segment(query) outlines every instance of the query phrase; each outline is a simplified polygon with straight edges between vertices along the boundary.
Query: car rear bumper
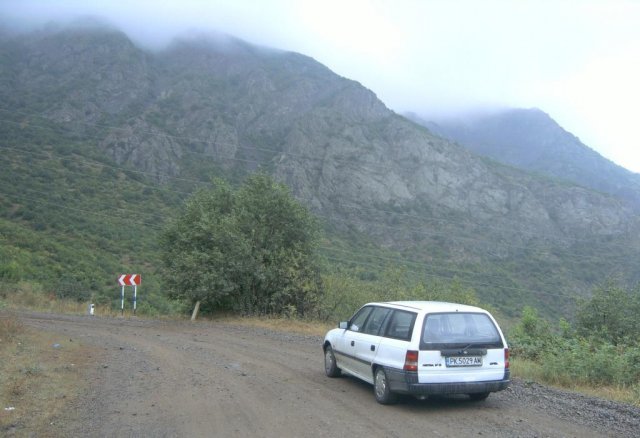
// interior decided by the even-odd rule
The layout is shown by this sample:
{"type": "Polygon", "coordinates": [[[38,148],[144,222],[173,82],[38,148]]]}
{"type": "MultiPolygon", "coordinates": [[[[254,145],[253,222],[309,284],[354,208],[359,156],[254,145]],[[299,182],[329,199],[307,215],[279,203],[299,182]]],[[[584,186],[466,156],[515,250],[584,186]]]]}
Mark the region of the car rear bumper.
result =
{"type": "Polygon", "coordinates": [[[503,380],[469,382],[428,383],[418,383],[418,378],[416,372],[408,372],[400,370],[385,369],[389,383],[391,391],[399,393],[415,395],[457,394],[466,394],[496,392],[506,389],[510,383],[510,375],[509,370],[506,370],[503,380]]]}

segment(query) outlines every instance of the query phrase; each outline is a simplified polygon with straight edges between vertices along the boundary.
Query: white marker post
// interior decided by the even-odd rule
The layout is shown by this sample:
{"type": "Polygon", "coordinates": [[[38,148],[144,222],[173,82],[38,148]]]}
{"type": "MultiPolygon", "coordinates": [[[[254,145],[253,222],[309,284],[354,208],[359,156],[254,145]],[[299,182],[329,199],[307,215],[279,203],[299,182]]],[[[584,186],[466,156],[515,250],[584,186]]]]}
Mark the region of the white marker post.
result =
{"type": "Polygon", "coordinates": [[[137,293],[137,284],[134,284],[134,289],[133,306],[133,315],[136,315],[136,311],[137,293]]]}
{"type": "Polygon", "coordinates": [[[121,313],[123,317],[124,315],[124,288],[125,290],[124,284],[121,288],[121,313]]]}

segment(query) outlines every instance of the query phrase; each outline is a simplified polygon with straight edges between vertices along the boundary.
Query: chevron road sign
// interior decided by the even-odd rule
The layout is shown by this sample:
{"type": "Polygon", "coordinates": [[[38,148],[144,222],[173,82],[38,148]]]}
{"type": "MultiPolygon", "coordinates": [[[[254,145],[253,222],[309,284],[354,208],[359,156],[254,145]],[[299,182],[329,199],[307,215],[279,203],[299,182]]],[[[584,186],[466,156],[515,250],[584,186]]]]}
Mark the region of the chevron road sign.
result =
{"type": "Polygon", "coordinates": [[[133,307],[133,314],[136,315],[137,299],[137,286],[141,284],[141,276],[138,274],[123,274],[118,277],[118,283],[121,287],[121,311],[124,316],[124,300],[125,296],[124,292],[125,286],[134,286],[133,307]]]}
{"type": "Polygon", "coordinates": [[[124,286],[133,286],[140,285],[141,283],[141,276],[138,274],[123,274],[118,277],[118,281],[119,285],[124,286]]]}

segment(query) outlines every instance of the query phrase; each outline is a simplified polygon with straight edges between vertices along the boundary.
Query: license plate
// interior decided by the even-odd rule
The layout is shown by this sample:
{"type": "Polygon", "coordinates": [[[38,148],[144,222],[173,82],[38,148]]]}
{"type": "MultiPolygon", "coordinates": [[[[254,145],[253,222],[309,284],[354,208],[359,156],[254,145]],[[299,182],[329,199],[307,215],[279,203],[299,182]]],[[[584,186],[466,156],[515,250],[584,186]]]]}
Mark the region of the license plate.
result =
{"type": "Polygon", "coordinates": [[[459,367],[478,366],[482,366],[482,357],[478,356],[461,356],[459,357],[446,357],[445,362],[447,367],[459,367]]]}

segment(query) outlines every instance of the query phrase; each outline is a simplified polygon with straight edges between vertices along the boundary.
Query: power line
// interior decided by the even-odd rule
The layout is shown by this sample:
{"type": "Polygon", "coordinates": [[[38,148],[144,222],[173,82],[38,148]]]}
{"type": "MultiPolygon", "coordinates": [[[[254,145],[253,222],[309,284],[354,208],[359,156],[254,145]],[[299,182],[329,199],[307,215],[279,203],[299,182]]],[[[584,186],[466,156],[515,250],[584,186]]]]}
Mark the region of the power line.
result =
{"type": "MultiPolygon", "coordinates": [[[[337,248],[328,247],[320,245],[319,248],[324,251],[344,253],[352,257],[358,257],[359,261],[363,259],[376,259],[381,262],[387,262],[405,266],[412,266],[416,268],[421,268],[425,270],[431,269],[435,270],[480,277],[485,278],[504,279],[504,275],[490,273],[481,271],[469,270],[459,268],[445,265],[418,261],[402,257],[390,257],[369,253],[365,253],[352,250],[348,250],[337,248]]],[[[553,287],[553,285],[539,281],[539,283],[546,287],[553,287]]],[[[355,258],[348,259],[357,262],[355,258]]]]}
{"type": "MultiPolygon", "coordinates": [[[[213,145],[239,147],[245,149],[264,151],[297,157],[308,160],[326,160],[325,156],[321,158],[305,156],[304,155],[253,146],[244,146],[233,143],[206,140],[187,136],[177,136],[155,131],[136,130],[154,136],[201,143],[213,145]]],[[[219,156],[214,158],[211,155],[199,152],[184,150],[183,152],[187,154],[193,154],[204,157],[213,161],[230,161],[256,164],[261,165],[265,164],[265,161],[252,160],[219,156]]],[[[522,229],[512,229],[508,227],[486,224],[482,227],[502,231],[508,230],[519,235],[527,234],[533,237],[538,237],[538,232],[522,229]]],[[[368,209],[396,215],[402,215],[424,221],[424,217],[415,215],[382,209],[378,207],[357,206],[358,209],[368,209]]],[[[87,126],[96,126],[106,128],[123,130],[128,128],[119,127],[112,125],[92,123],[80,121],[73,121],[75,123],[87,126]]],[[[575,237],[563,236],[555,236],[556,241],[560,239],[565,242],[572,241],[592,241],[589,239],[580,239],[575,237]]],[[[432,213],[431,221],[448,223],[457,222],[450,217],[442,218],[435,218],[432,213]]],[[[28,116],[38,117],[50,122],[50,120],[39,114],[30,114],[18,111],[14,111],[11,113],[28,116]]],[[[382,164],[364,161],[360,161],[361,164],[382,166],[387,170],[391,169],[390,167],[382,164]]],[[[337,157],[331,157],[332,160],[338,162],[342,161],[349,164],[354,164],[352,160],[342,160],[337,157]]],[[[160,175],[167,179],[186,180],[168,175],[160,175]]],[[[47,127],[40,125],[33,125],[46,130],[54,131],[53,127],[47,127]]],[[[101,141],[101,138],[84,134],[88,138],[97,141],[101,141]]],[[[156,176],[154,173],[137,171],[135,172],[156,176]]],[[[5,119],[0,119],[0,121],[5,121],[16,124],[20,123],[5,119]]],[[[471,222],[468,222],[457,221],[462,224],[475,225],[471,222]]],[[[6,109],[0,108],[0,111],[10,112],[6,109]]],[[[55,126],[59,129],[66,129],[61,126],[55,126]]],[[[190,181],[203,183],[202,181],[192,180],[190,181]]],[[[308,201],[312,201],[311,199],[299,198],[308,201]]]]}
{"type": "MultiPolygon", "coordinates": [[[[470,241],[478,243],[489,243],[496,246],[531,251],[531,246],[523,246],[505,242],[500,242],[474,237],[461,235],[453,233],[445,233],[423,228],[391,226],[384,224],[368,222],[363,219],[357,221],[336,216],[324,215],[316,213],[316,216],[324,218],[330,221],[346,223],[356,225],[367,223],[374,227],[405,233],[414,233],[431,236],[436,236],[444,237],[450,240],[466,241],[470,241]]],[[[189,195],[191,193],[155,187],[133,180],[135,182],[145,187],[160,190],[164,190],[183,195],[189,195]]],[[[379,211],[379,210],[367,208],[344,203],[338,203],[343,207],[350,208],[356,211],[370,210],[379,211]]],[[[7,149],[29,153],[50,159],[49,154],[38,153],[12,148],[4,147],[7,149]]],[[[562,250],[564,258],[572,256],[584,258],[584,255],[570,252],[562,250]]],[[[534,252],[544,256],[549,256],[550,248],[544,249],[535,249],[534,252]]],[[[85,162],[91,165],[104,166],[123,171],[119,168],[114,166],[107,166],[100,163],[90,162],[85,162]]],[[[78,170],[65,169],[65,172],[79,174],[78,170]]],[[[60,160],[72,160],[72,158],[65,157],[61,157],[60,160]]],[[[417,219],[420,217],[413,215],[405,215],[417,219]]],[[[5,156],[0,159],[9,160],[11,159],[5,156]]],[[[580,240],[582,241],[593,242],[593,240],[580,240]]],[[[367,215],[361,215],[361,217],[370,217],[367,215]]],[[[208,185],[213,186],[210,182],[208,185]]],[[[395,212],[388,212],[392,214],[395,212]]]]}
{"type": "MultiPolygon", "coordinates": [[[[553,293],[513,286],[506,286],[498,284],[487,284],[461,278],[432,273],[421,270],[410,269],[410,266],[426,268],[432,267],[430,265],[413,262],[408,262],[405,260],[396,260],[410,271],[417,274],[447,280],[456,280],[472,286],[480,286],[491,287],[536,295],[545,295],[566,298],[575,298],[569,295],[558,293],[553,293]]],[[[142,221],[137,221],[130,218],[109,215],[88,210],[71,207],[63,207],[58,204],[37,199],[27,198],[23,197],[23,199],[61,209],[85,214],[89,214],[111,220],[140,225],[160,231],[164,229],[154,224],[142,221]]],[[[340,258],[325,255],[324,258],[346,264],[352,264],[371,267],[372,268],[384,268],[386,265],[364,262],[359,260],[340,258]]],[[[461,270],[446,268],[451,272],[467,272],[461,270]]],[[[482,275],[482,273],[474,273],[469,271],[470,274],[482,275]]]]}
{"type": "MultiPolygon", "coordinates": [[[[378,211],[390,214],[403,216],[420,220],[425,220],[425,218],[420,216],[390,211],[372,207],[350,205],[348,204],[339,204],[344,207],[353,209],[362,212],[363,210],[378,211]]],[[[404,232],[418,231],[423,232],[422,229],[409,228],[409,229],[398,227],[391,227],[386,225],[374,224],[374,226],[385,227],[392,230],[400,230],[404,232]]],[[[121,171],[135,173],[157,176],[157,173],[137,171],[138,170],[124,169],[115,166],[109,166],[121,171]]],[[[243,162],[248,162],[260,164],[265,162],[260,161],[229,158],[220,157],[220,159],[243,162]]],[[[199,180],[192,180],[164,175],[168,178],[176,180],[187,181],[193,183],[206,183],[199,180]]],[[[474,239],[464,236],[453,236],[450,234],[438,234],[451,239],[461,238],[474,239]]],[[[433,220],[456,222],[447,217],[447,219],[431,218],[433,220]]],[[[505,243],[502,245],[522,249],[530,249],[527,247],[518,247],[505,243]]],[[[359,224],[364,221],[355,222],[340,218],[344,222],[359,224]]],[[[572,239],[577,242],[589,242],[589,239],[572,239]]],[[[147,132],[153,135],[165,135],[163,134],[149,131],[147,132]]],[[[339,219],[331,216],[324,216],[327,218],[334,220],[339,219]]],[[[485,240],[475,239],[476,242],[488,242],[485,240]]],[[[464,224],[477,226],[477,224],[466,222],[464,224]]],[[[40,127],[43,129],[48,129],[53,132],[53,129],[46,127],[40,127]]],[[[195,152],[191,153],[203,155],[209,157],[208,155],[195,152]]],[[[523,232],[523,230],[516,230],[512,229],[513,232],[523,232]]],[[[219,144],[221,143],[210,142],[206,142],[212,144],[219,144]]],[[[150,227],[152,225],[150,224],[141,223],[150,227]]],[[[12,123],[16,123],[16,122],[5,120],[7,122],[12,123]]],[[[271,150],[265,150],[263,151],[278,152],[271,150]]],[[[35,202],[43,202],[41,201],[32,200],[35,202]]],[[[349,160],[350,165],[354,163],[349,160]]],[[[152,185],[147,187],[155,188],[152,185]]],[[[18,150],[14,148],[10,148],[8,149],[18,150]]],[[[216,159],[214,156],[209,158],[216,159]]],[[[68,158],[59,158],[63,160],[68,158]]],[[[305,156],[299,155],[300,158],[305,156]]],[[[261,148],[253,148],[257,150],[261,148]]],[[[87,210],[79,210],[83,212],[87,210]]],[[[99,165],[106,166],[104,164],[99,165]]],[[[543,253],[547,255],[549,253],[543,253]]]]}
{"type": "MultiPolygon", "coordinates": [[[[391,262],[406,266],[410,266],[424,270],[433,269],[455,273],[486,277],[496,277],[485,272],[473,271],[434,264],[419,262],[404,258],[395,258],[379,256],[374,254],[366,253],[361,253],[350,250],[344,250],[320,245],[320,249],[327,251],[337,251],[341,252],[362,258],[372,258],[380,260],[384,262],[391,262]]],[[[60,209],[91,214],[95,216],[122,221],[148,227],[160,231],[164,227],[145,221],[140,221],[125,217],[109,215],[90,210],[72,207],[63,207],[56,203],[49,202],[23,196],[17,198],[56,207],[60,209]]],[[[345,262],[362,264],[363,262],[354,258],[344,259],[339,259],[345,262]]],[[[428,275],[446,279],[450,279],[450,277],[440,274],[434,274],[432,273],[428,275]]],[[[534,291],[513,287],[509,287],[510,289],[534,292],[534,291]]],[[[158,219],[166,219],[166,217],[161,215],[152,215],[158,219]]],[[[123,209],[116,209],[127,214],[130,211],[123,209]]],[[[374,265],[370,263],[368,265],[379,267],[384,266],[378,264],[374,265]]],[[[326,256],[329,259],[337,259],[336,257],[326,256]]],[[[419,271],[426,276],[428,272],[419,271]]],[[[43,193],[37,191],[33,191],[37,193],[43,193]]],[[[476,282],[475,284],[484,285],[476,282]]],[[[414,273],[418,271],[412,270],[414,273]]],[[[470,281],[466,281],[472,284],[470,281]]]]}
{"type": "Polygon", "coordinates": [[[23,196],[16,197],[16,196],[6,193],[4,194],[10,196],[14,199],[17,198],[40,204],[43,204],[63,210],[67,210],[100,217],[108,219],[116,219],[147,227],[152,229],[161,230],[164,228],[153,223],[142,221],[138,221],[128,218],[108,214],[80,208],[66,206],[62,206],[56,203],[47,201],[40,199],[31,198],[23,196]]]}
{"type": "MultiPolygon", "coordinates": [[[[222,146],[230,146],[234,148],[246,149],[278,154],[284,154],[306,160],[312,160],[321,161],[325,158],[316,157],[273,149],[255,146],[248,146],[235,143],[220,141],[214,141],[188,136],[174,135],[163,132],[141,129],[137,128],[136,132],[163,138],[179,141],[184,141],[192,143],[198,143],[222,146]]],[[[119,126],[99,123],[74,120],[73,123],[88,126],[92,126],[100,128],[124,131],[129,128],[119,126]]],[[[48,122],[57,123],[66,123],[53,121],[42,114],[32,114],[1,108],[0,111],[9,112],[12,114],[19,114],[28,117],[36,117],[41,118],[48,122]]],[[[390,167],[384,164],[370,161],[360,161],[360,163],[382,168],[387,171],[390,167]]],[[[332,157],[333,161],[343,162],[349,164],[353,164],[353,160],[342,159],[338,157],[332,157]]],[[[53,127],[47,127],[40,125],[39,127],[46,129],[53,130],[53,127]]],[[[0,120],[18,124],[18,122],[5,119],[0,120]]],[[[192,151],[184,151],[193,154],[205,154],[192,151]]],[[[93,137],[94,141],[100,138],[93,137]]],[[[103,115],[108,113],[101,112],[103,115]]]]}
{"type": "MultiPolygon", "coordinates": [[[[160,220],[164,222],[169,218],[164,215],[160,215],[155,213],[135,210],[135,213],[137,216],[142,215],[160,220]]],[[[133,210],[118,207],[111,205],[106,206],[104,205],[100,205],[103,209],[111,212],[115,211],[129,213],[133,210]]],[[[48,196],[51,194],[30,188],[23,188],[22,190],[46,196],[48,196]]],[[[77,207],[73,207],[69,206],[68,209],[77,209],[83,212],[90,211],[95,213],[98,210],[94,209],[90,210],[84,209],[78,209],[77,207]]],[[[37,200],[33,198],[24,198],[31,201],[40,202],[45,202],[51,204],[56,204],[49,201],[37,200]]],[[[15,200],[16,196],[5,192],[4,191],[5,195],[12,196],[15,200]]],[[[93,201],[91,204],[92,207],[96,206],[93,201]]],[[[17,198],[20,199],[19,195],[17,198]]],[[[98,212],[97,214],[102,214],[98,212]]]]}
{"type": "MultiPolygon", "coordinates": [[[[475,227],[482,226],[483,228],[498,229],[501,231],[509,231],[516,235],[527,234],[537,235],[536,233],[521,229],[514,229],[507,227],[494,227],[475,223],[468,221],[463,222],[449,217],[445,218],[428,217],[382,209],[378,207],[371,207],[335,201],[334,204],[339,207],[351,209],[357,212],[363,213],[373,211],[422,221],[423,222],[457,223],[463,225],[475,227]]],[[[162,175],[164,178],[204,185],[210,187],[214,185],[210,182],[206,181],[174,177],[169,175],[162,175]]],[[[131,172],[155,176],[159,175],[154,173],[125,169],[115,166],[110,166],[102,163],[90,162],[86,163],[116,169],[123,172],[131,172]]],[[[595,239],[582,239],[564,236],[560,239],[566,246],[571,243],[586,242],[592,243],[595,239]]],[[[393,227],[385,225],[387,228],[405,231],[412,230],[425,234],[423,229],[393,227]]],[[[531,246],[521,246],[502,242],[502,246],[530,250],[531,246]]],[[[38,153],[0,145],[0,148],[34,154],[38,156],[38,153]]],[[[332,219],[336,219],[345,222],[357,223],[357,222],[346,219],[327,216],[323,216],[332,219]]],[[[431,232],[426,234],[439,235],[451,238],[451,233],[446,234],[431,232]]],[[[188,195],[189,193],[172,190],[167,188],[162,190],[188,195]]],[[[298,196],[298,199],[309,202],[313,202],[313,199],[298,196]]],[[[487,239],[477,239],[469,237],[463,237],[469,240],[475,240],[481,242],[487,239]]],[[[158,190],[158,188],[136,181],[141,185],[158,190]]],[[[69,157],[61,157],[60,160],[73,160],[69,157]]],[[[39,154],[47,159],[51,158],[45,154],[39,154]]],[[[549,237],[555,239],[554,243],[558,243],[558,237],[549,237]]],[[[368,214],[361,214],[360,217],[368,217],[368,214]]],[[[226,158],[226,160],[237,160],[230,158],[226,158]]],[[[78,160],[80,163],[84,160],[78,160]]],[[[252,161],[258,164],[260,162],[252,161]]],[[[496,242],[491,241],[492,244],[496,242]]]]}
{"type": "MultiPolygon", "coordinates": [[[[570,299],[575,299],[576,295],[570,295],[558,293],[554,293],[512,286],[505,286],[497,284],[492,284],[480,283],[462,278],[455,277],[450,277],[419,271],[409,270],[412,272],[423,275],[448,280],[456,280],[462,283],[468,284],[472,286],[482,286],[512,291],[529,293],[533,295],[542,295],[570,299]]],[[[385,266],[376,264],[348,259],[343,259],[334,257],[324,256],[328,259],[346,264],[354,264],[364,266],[368,266],[372,268],[378,268],[385,266]]]]}
{"type": "MultiPolygon", "coordinates": [[[[365,255],[370,258],[376,258],[401,264],[414,273],[441,279],[450,280],[457,278],[458,281],[474,286],[496,287],[502,289],[534,294],[535,295],[544,295],[571,298],[571,296],[564,294],[546,292],[540,290],[526,289],[521,287],[482,283],[465,279],[427,272],[427,268],[440,268],[439,266],[405,260],[388,258],[367,254],[358,253],[351,251],[342,251],[349,254],[356,255],[365,255]],[[418,271],[414,269],[409,269],[412,265],[413,268],[421,268],[425,270],[418,271]]],[[[54,207],[60,209],[89,214],[111,220],[115,219],[121,222],[131,223],[161,231],[162,227],[155,224],[143,221],[139,221],[128,218],[118,216],[108,215],[90,210],[82,209],[71,207],[63,207],[58,204],[26,197],[21,197],[30,201],[54,207]]],[[[353,264],[378,268],[384,268],[385,265],[364,262],[360,260],[340,258],[324,255],[326,259],[349,264],[353,264]]],[[[463,273],[486,276],[486,273],[449,268],[443,268],[454,273],[463,273]]],[[[333,248],[322,247],[322,249],[328,250],[333,250],[333,248]]]]}
{"type": "MultiPolygon", "coordinates": [[[[425,269],[435,269],[458,273],[488,277],[494,277],[497,275],[489,275],[485,272],[473,271],[465,270],[437,264],[420,262],[405,258],[395,258],[380,256],[370,253],[365,253],[324,246],[320,246],[321,249],[327,251],[336,251],[345,253],[362,258],[372,258],[404,265],[409,265],[425,269]]],[[[107,217],[112,219],[114,216],[90,210],[74,207],[65,207],[55,203],[27,197],[8,194],[14,199],[24,199],[32,202],[43,203],[49,205],[54,205],[58,208],[67,210],[93,214],[94,216],[107,217]]],[[[137,221],[124,217],[118,216],[114,218],[126,221],[158,230],[162,230],[164,226],[146,221],[137,221]]],[[[167,222],[168,216],[151,213],[136,212],[136,217],[141,214],[167,222]]],[[[130,212],[130,210],[113,207],[107,207],[110,211],[115,210],[125,214],[130,212]]],[[[25,189],[31,192],[47,195],[47,193],[31,189],[25,189]]],[[[355,258],[350,260],[355,262],[355,258]]]]}

